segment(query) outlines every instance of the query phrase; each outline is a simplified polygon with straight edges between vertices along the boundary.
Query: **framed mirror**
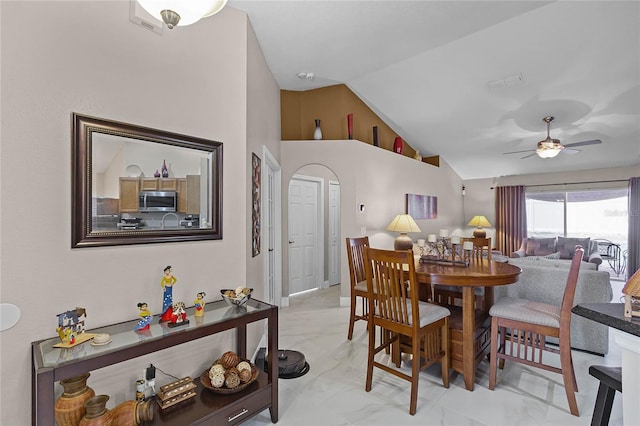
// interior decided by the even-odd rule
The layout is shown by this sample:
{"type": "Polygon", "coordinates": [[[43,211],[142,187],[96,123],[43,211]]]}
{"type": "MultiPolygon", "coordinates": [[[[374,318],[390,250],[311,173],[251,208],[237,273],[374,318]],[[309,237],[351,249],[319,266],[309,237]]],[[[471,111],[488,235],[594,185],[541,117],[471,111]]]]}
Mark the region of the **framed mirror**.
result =
{"type": "Polygon", "coordinates": [[[72,118],[72,248],[149,243],[222,239],[222,143],[210,140],[73,113],[72,118]]]}

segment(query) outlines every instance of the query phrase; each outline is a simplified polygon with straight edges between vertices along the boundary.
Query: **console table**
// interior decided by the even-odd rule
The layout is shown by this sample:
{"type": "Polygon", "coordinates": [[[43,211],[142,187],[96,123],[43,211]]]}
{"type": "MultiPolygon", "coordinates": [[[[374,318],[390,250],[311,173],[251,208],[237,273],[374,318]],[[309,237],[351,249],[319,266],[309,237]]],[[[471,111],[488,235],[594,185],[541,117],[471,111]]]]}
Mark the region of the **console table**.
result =
{"type": "Polygon", "coordinates": [[[596,304],[578,304],[572,308],[572,313],[606,325],[612,328],[612,334],[615,341],[621,348],[622,385],[623,413],[623,424],[628,425],[637,424],[638,417],[637,412],[638,401],[640,401],[640,357],[640,319],[624,317],[624,303],[598,303],[596,304]]]}
{"type": "Polygon", "coordinates": [[[162,411],[156,403],[153,425],[173,424],[190,425],[205,423],[234,425],[242,422],[268,408],[274,423],[278,421],[278,307],[251,298],[245,307],[228,306],[223,300],[206,303],[204,317],[195,317],[193,307],[187,309],[189,324],[184,326],[169,328],[166,323],[159,324],[155,318],[149,330],[137,333],[133,329],[138,319],[86,331],[93,333],[109,333],[113,342],[102,346],[93,346],[86,342],[69,349],[52,347],[61,341],[56,337],[31,343],[32,351],[32,425],[54,426],[54,383],[58,381],[154,352],[179,345],[227,330],[236,329],[236,354],[246,359],[246,338],[247,324],[261,320],[267,320],[268,338],[267,349],[268,359],[266,372],[260,371],[257,380],[241,392],[229,395],[214,394],[200,384],[198,378],[202,372],[193,372],[193,377],[198,385],[198,395],[185,405],[162,411]]]}

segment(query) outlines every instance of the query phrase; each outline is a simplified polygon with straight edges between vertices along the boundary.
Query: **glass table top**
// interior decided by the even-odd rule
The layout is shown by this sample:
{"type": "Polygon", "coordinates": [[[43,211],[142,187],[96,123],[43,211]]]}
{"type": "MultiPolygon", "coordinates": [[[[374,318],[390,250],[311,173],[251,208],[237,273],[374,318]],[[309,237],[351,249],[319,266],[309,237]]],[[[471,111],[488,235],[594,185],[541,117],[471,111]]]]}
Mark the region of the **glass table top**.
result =
{"type": "Polygon", "coordinates": [[[250,299],[246,305],[241,307],[230,306],[223,300],[206,303],[204,315],[195,317],[195,307],[186,308],[188,324],[173,327],[169,327],[167,322],[159,323],[160,315],[154,315],[149,329],[135,332],[134,328],[137,323],[138,319],[84,331],[88,333],[99,334],[110,334],[111,342],[102,345],[92,344],[93,339],[79,344],[70,348],[59,348],[53,346],[62,342],[58,337],[43,340],[35,343],[40,352],[43,365],[38,366],[39,368],[60,366],[66,363],[102,355],[134,346],[143,342],[155,341],[174,334],[181,333],[253,313],[272,309],[272,305],[254,299],[250,299]]]}

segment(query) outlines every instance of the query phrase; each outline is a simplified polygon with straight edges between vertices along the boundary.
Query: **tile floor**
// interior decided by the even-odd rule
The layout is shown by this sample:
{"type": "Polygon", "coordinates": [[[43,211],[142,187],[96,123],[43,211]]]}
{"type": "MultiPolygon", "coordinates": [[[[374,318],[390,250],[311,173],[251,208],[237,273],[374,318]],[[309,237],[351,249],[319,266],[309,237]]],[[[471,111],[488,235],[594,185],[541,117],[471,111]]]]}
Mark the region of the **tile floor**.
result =
{"type": "MultiPolygon", "coordinates": [[[[290,297],[290,306],[280,310],[280,348],[301,351],[310,365],[309,373],[297,379],[279,379],[279,426],[324,425],[528,425],[589,425],[597,392],[598,381],[587,373],[591,364],[620,365],[620,352],[611,338],[609,354],[605,357],[574,351],[573,356],[579,391],[576,395],[581,417],[570,415],[560,375],[508,362],[503,370],[498,372],[498,381],[494,392],[488,389],[488,362],[481,363],[478,368],[474,392],[465,390],[462,376],[452,371],[450,389],[442,388],[439,363],[422,372],[419,385],[417,411],[414,417],[409,414],[409,387],[407,382],[378,369],[374,370],[372,390],[368,393],[364,391],[368,339],[364,321],[356,322],[353,341],[346,340],[349,308],[339,306],[339,286],[290,297]]],[[[622,425],[622,399],[618,393],[614,401],[610,425],[622,425]]],[[[267,425],[271,423],[267,409],[244,424],[251,426],[267,425]]],[[[614,290],[614,302],[618,300],[623,283],[612,283],[614,290]]],[[[410,372],[409,364],[403,361],[403,368],[410,372]]],[[[383,352],[378,355],[381,359],[390,357],[383,352]]]]}

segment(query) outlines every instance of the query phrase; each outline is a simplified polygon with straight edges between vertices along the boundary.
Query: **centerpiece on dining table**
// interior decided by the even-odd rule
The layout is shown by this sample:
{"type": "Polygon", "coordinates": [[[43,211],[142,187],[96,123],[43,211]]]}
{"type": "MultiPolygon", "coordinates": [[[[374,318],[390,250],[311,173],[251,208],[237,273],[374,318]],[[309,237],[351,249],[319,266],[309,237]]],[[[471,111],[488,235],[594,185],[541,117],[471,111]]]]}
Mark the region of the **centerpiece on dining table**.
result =
{"type": "Polygon", "coordinates": [[[426,241],[423,239],[418,239],[418,245],[420,252],[420,262],[424,263],[437,264],[452,266],[469,266],[468,256],[468,252],[473,249],[473,242],[465,242],[461,244],[461,238],[458,236],[449,236],[447,229],[440,229],[438,237],[434,234],[429,234],[426,241]]]}

